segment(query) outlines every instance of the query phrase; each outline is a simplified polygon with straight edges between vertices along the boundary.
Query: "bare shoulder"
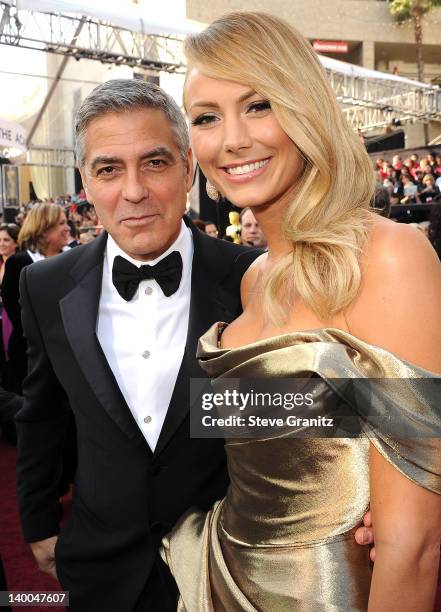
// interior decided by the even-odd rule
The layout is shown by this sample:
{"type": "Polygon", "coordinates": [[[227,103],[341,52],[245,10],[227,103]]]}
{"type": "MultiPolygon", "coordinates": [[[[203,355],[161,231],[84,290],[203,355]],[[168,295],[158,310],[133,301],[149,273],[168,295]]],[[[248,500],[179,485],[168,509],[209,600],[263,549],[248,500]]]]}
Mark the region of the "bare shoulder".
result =
{"type": "Polygon", "coordinates": [[[399,223],[379,217],[374,221],[370,230],[364,263],[368,265],[372,262],[378,263],[382,263],[387,267],[403,266],[404,259],[408,259],[416,263],[422,258],[427,258],[435,263],[439,263],[435,252],[430,243],[421,230],[410,224],[399,223]]]}
{"type": "Polygon", "coordinates": [[[257,284],[257,282],[263,264],[267,257],[267,253],[263,253],[258,257],[257,257],[249,267],[245,273],[242,278],[240,291],[241,295],[242,308],[244,309],[249,301],[252,293],[257,284]]]}
{"type": "Polygon", "coordinates": [[[375,220],[369,234],[368,242],[362,258],[362,284],[358,295],[347,311],[352,333],[365,340],[383,347],[412,362],[433,371],[441,371],[441,264],[432,246],[422,232],[415,227],[379,218],[375,220]]]}
{"type": "MultiPolygon", "coordinates": [[[[362,258],[363,286],[369,286],[370,290],[380,292],[386,298],[400,302],[403,297],[410,298],[409,291],[413,294],[416,301],[426,297],[424,291],[432,291],[440,288],[441,278],[441,264],[432,246],[424,234],[414,226],[398,223],[385,219],[380,218],[374,222],[369,234],[367,246],[362,258]]],[[[368,293],[364,293],[363,297],[369,299],[368,293]]]]}

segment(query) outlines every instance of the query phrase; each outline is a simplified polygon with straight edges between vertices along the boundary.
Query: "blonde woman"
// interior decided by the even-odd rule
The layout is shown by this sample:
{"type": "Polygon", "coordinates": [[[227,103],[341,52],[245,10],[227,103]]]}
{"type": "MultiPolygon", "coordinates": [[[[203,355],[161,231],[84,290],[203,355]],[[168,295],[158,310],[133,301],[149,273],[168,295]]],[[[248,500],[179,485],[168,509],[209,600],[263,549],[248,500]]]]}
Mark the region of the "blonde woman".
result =
{"type": "Polygon", "coordinates": [[[231,482],[227,496],[208,513],[189,512],[163,542],[163,554],[182,593],[178,607],[188,612],[229,611],[319,612],[368,610],[372,612],[431,612],[435,593],[441,533],[441,447],[434,434],[441,433],[439,413],[423,392],[416,398],[412,380],[437,378],[441,372],[441,269],[435,253],[421,232],[376,216],[368,210],[374,188],[372,168],[362,143],[347,125],[319,61],[310,45],[294,28],[276,17],[255,12],[228,14],[185,42],[188,67],[184,99],[191,127],[193,150],[208,181],[210,195],[221,194],[240,207],[250,206],[268,241],[268,251],[254,262],[242,281],[243,314],[225,329],[218,323],[200,339],[199,361],[210,377],[292,377],[299,373],[316,374],[332,383],[332,378],[400,378],[400,404],[386,401],[385,417],[405,423],[413,437],[394,441],[378,432],[378,438],[294,438],[278,437],[225,441],[231,482]],[[370,503],[378,552],[372,576],[367,550],[356,545],[352,534],[370,503]],[[433,437],[420,438],[421,421],[412,413],[415,405],[433,437]]]}
{"type": "Polygon", "coordinates": [[[60,206],[49,203],[38,203],[28,212],[18,235],[18,241],[19,251],[9,257],[5,265],[5,271],[2,286],[2,292],[3,304],[12,325],[12,330],[9,340],[8,351],[12,373],[12,380],[8,387],[17,393],[21,393],[21,384],[26,374],[27,369],[26,346],[21,323],[21,310],[19,300],[19,281],[21,270],[36,261],[59,254],[63,249],[68,249],[69,229],[64,211],[60,206]]]}

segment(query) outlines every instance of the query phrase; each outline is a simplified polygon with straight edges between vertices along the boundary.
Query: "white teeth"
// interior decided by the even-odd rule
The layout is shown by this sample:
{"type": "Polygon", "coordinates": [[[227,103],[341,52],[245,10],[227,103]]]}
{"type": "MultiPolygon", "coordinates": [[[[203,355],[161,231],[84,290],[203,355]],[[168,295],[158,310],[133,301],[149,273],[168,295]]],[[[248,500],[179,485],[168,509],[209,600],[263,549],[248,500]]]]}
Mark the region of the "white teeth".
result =
{"type": "Polygon", "coordinates": [[[260,161],[249,164],[245,164],[241,166],[232,167],[226,169],[226,172],[232,175],[240,175],[248,173],[262,167],[268,163],[270,159],[266,159],[260,161]]]}

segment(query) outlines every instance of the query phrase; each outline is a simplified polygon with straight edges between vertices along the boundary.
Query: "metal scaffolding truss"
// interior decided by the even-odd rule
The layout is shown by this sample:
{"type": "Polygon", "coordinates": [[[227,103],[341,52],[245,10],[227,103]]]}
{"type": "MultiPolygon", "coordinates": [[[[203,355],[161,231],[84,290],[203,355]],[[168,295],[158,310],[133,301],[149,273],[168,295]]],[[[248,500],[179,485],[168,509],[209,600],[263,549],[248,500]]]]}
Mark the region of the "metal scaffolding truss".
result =
{"type": "Polygon", "coordinates": [[[184,72],[185,68],[183,63],[181,50],[182,40],[179,36],[148,34],[134,32],[94,18],[69,15],[46,13],[35,11],[19,10],[5,3],[0,3],[0,44],[43,51],[80,59],[91,59],[113,64],[144,68],[153,71],[184,72]]]}
{"type": "Polygon", "coordinates": [[[71,148],[57,148],[41,146],[32,146],[28,152],[28,159],[26,165],[43,167],[64,168],[69,168],[74,169],[76,165],[74,150],[71,148]]]}
{"type": "Polygon", "coordinates": [[[401,81],[344,74],[327,69],[327,73],[338,100],[342,104],[344,112],[351,126],[362,131],[367,131],[391,124],[420,121],[420,122],[441,121],[441,89],[433,86],[423,86],[404,79],[401,81]]]}
{"type": "MultiPolygon", "coordinates": [[[[39,50],[64,56],[65,60],[69,58],[98,60],[104,63],[121,64],[157,72],[183,73],[185,69],[182,51],[182,36],[149,34],[131,31],[96,18],[16,9],[11,0],[0,1],[0,44],[39,50]]],[[[393,123],[441,121],[441,89],[404,79],[375,78],[375,72],[366,75],[344,70],[340,71],[325,65],[331,84],[349,122],[354,128],[364,132],[393,123]]],[[[57,75],[56,81],[61,77],[65,63],[57,75]]],[[[38,121],[39,117],[29,138],[29,144],[38,121]]]]}

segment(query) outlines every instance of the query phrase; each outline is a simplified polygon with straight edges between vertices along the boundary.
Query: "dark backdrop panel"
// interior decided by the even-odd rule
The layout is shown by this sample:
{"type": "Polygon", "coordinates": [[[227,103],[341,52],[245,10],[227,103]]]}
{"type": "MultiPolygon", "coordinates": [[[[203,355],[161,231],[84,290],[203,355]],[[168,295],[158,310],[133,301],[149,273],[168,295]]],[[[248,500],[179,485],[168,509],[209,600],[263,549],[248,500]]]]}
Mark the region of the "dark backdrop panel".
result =
{"type": "Polygon", "coordinates": [[[83,188],[81,176],[79,171],[78,168],[75,168],[74,173],[74,177],[75,193],[79,193],[83,188]]]}
{"type": "Polygon", "coordinates": [[[397,131],[390,134],[386,134],[378,135],[370,137],[364,137],[365,145],[367,149],[368,153],[372,153],[380,151],[385,151],[397,149],[404,149],[405,145],[405,135],[404,131],[397,131]]]}

